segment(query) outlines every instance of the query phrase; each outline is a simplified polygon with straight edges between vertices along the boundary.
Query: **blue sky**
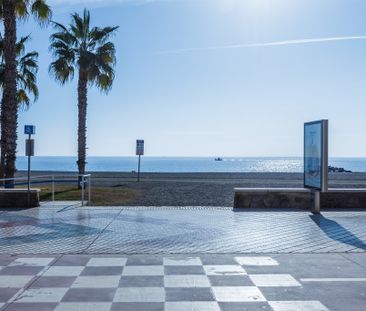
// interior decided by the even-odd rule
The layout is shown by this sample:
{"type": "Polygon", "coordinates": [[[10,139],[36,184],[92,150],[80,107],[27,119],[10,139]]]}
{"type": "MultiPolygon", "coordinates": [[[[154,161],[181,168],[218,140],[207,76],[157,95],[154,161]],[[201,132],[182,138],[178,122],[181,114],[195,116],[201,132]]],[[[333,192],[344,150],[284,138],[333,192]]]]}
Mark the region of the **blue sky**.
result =
{"type": "MultiPolygon", "coordinates": [[[[64,23],[68,22],[70,12],[80,12],[87,6],[91,11],[93,23],[100,26],[119,25],[120,29],[113,39],[117,49],[116,79],[112,90],[107,96],[91,88],[89,94],[88,121],[88,155],[134,155],[135,139],[144,138],[146,142],[146,155],[159,156],[302,156],[303,122],[327,117],[330,121],[330,156],[366,156],[366,39],[316,42],[283,42],[293,40],[361,36],[366,36],[366,1],[360,0],[148,0],[67,1],[53,0],[54,20],[64,23]],[[260,45],[260,43],[282,42],[280,45],[260,45]]],[[[40,54],[39,86],[40,98],[29,110],[20,113],[19,155],[24,155],[23,125],[29,123],[37,125],[36,149],[37,155],[76,155],[77,80],[63,87],[54,82],[47,72],[51,59],[48,49],[51,28],[40,28],[31,20],[19,27],[19,34],[31,33],[32,39],[29,49],[37,49],[40,54]]]]}

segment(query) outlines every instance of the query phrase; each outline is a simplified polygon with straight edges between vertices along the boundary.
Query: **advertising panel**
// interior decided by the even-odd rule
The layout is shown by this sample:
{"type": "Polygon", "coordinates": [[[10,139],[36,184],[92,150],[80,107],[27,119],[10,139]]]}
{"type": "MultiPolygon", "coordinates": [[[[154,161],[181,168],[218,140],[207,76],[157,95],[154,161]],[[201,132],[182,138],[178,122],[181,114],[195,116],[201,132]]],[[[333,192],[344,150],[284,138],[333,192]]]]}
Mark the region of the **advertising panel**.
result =
{"type": "Polygon", "coordinates": [[[319,121],[304,123],[304,187],[322,191],[327,191],[328,187],[328,120],[321,120],[319,121]]]}

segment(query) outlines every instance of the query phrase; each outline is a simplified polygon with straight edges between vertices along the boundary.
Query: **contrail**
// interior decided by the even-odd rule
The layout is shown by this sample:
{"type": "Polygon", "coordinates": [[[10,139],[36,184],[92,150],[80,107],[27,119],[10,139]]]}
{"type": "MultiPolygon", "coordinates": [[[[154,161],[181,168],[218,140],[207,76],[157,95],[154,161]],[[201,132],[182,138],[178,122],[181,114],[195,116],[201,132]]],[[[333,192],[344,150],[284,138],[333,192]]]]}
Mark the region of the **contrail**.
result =
{"type": "Polygon", "coordinates": [[[250,48],[261,47],[280,46],[297,45],[313,43],[320,43],[336,41],[343,41],[362,40],[366,40],[366,36],[348,36],[344,37],[336,37],[320,38],[302,39],[292,40],[278,41],[263,43],[244,44],[228,45],[216,46],[197,48],[190,48],[171,50],[167,50],[158,52],[156,53],[162,55],[167,54],[179,54],[193,52],[205,51],[218,50],[235,49],[250,48]]]}

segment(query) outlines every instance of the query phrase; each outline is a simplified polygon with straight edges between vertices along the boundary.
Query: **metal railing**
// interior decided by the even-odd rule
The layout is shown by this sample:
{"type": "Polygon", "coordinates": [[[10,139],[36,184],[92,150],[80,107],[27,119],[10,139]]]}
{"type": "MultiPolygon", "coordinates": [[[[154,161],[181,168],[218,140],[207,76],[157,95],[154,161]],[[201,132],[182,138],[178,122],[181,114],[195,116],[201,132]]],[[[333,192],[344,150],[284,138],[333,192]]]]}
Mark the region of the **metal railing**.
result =
{"type": "MultiPolygon", "coordinates": [[[[68,174],[70,175],[41,175],[31,176],[30,181],[31,185],[40,184],[51,184],[51,190],[52,202],[55,202],[55,198],[56,186],[57,183],[78,183],[81,187],[81,205],[84,206],[86,201],[87,205],[91,205],[91,174],[87,174],[79,175],[81,174],[74,175],[68,174]],[[85,193],[87,190],[87,202],[85,199],[86,196],[85,193]]],[[[27,175],[23,177],[7,178],[0,179],[0,188],[6,188],[5,181],[14,181],[13,186],[22,186],[28,184],[28,180],[27,175]]]]}

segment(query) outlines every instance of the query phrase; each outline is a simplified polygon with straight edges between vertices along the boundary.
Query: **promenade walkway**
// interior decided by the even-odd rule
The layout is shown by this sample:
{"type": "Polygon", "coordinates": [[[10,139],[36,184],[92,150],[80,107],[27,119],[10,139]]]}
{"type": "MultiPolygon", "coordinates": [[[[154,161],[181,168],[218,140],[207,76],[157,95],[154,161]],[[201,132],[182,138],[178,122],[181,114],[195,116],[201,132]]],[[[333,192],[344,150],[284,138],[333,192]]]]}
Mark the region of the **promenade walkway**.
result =
{"type": "Polygon", "coordinates": [[[6,311],[105,311],[164,311],[266,311],[364,311],[366,302],[366,213],[357,211],[343,212],[325,212],[318,216],[304,211],[255,211],[235,212],[227,208],[176,208],[82,207],[59,205],[27,210],[0,211],[0,311],[6,311]]]}
{"type": "Polygon", "coordinates": [[[192,207],[177,208],[173,207],[139,207],[97,207],[89,208],[58,205],[54,207],[44,207],[37,209],[10,211],[0,210],[0,253],[15,254],[60,254],[73,253],[96,254],[106,253],[111,254],[205,253],[315,253],[366,252],[366,212],[324,212],[320,215],[315,215],[305,211],[254,211],[235,212],[228,208],[192,207]]]}

